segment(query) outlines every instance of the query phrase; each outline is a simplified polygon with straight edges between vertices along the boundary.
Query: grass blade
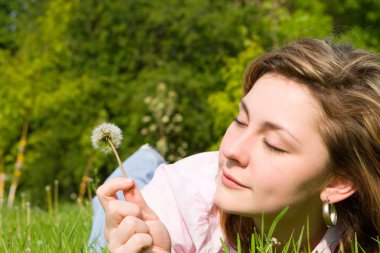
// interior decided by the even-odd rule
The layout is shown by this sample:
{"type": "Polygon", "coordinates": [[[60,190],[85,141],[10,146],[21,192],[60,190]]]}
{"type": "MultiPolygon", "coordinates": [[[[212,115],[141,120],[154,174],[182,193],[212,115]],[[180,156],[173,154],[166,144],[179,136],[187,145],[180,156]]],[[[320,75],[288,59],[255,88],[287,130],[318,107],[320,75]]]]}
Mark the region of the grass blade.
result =
{"type": "Polygon", "coordinates": [[[280,220],[281,220],[286,213],[288,211],[289,207],[284,208],[282,211],[281,211],[279,215],[276,216],[276,217],[271,225],[271,226],[267,235],[266,241],[267,245],[271,241],[275,228],[280,220]]]}
{"type": "Polygon", "coordinates": [[[229,250],[223,239],[220,239],[221,241],[222,246],[223,250],[224,253],[229,253],[229,250]]]}

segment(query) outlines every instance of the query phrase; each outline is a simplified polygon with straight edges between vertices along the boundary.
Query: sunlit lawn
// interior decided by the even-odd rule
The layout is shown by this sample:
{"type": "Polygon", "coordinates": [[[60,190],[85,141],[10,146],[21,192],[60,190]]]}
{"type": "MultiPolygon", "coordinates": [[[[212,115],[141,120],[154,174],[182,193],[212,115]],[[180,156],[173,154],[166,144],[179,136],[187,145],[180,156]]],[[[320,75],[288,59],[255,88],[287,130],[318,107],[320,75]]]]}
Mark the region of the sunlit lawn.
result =
{"type": "MultiPolygon", "coordinates": [[[[10,209],[5,206],[1,208],[0,241],[0,252],[26,252],[50,253],[53,252],[90,252],[90,248],[87,244],[91,228],[92,216],[92,207],[88,204],[84,204],[82,207],[72,201],[71,203],[65,202],[56,206],[49,211],[41,209],[37,207],[28,207],[27,203],[19,203],[10,209]]],[[[261,252],[265,253],[280,252],[275,250],[272,246],[271,235],[280,218],[280,214],[272,225],[270,230],[268,236],[260,235],[256,235],[251,244],[251,252],[261,252]]],[[[295,237],[286,244],[282,252],[300,252],[299,245],[302,235],[295,237]]],[[[353,242],[352,252],[363,252],[357,244],[353,242]]],[[[306,231],[302,236],[308,236],[306,231]]],[[[224,252],[228,252],[227,248],[224,248],[224,252]]],[[[310,253],[310,250],[305,251],[310,253]]],[[[378,238],[380,248],[380,242],[378,238]]]]}
{"type": "Polygon", "coordinates": [[[53,210],[49,212],[35,207],[28,208],[27,204],[23,203],[10,209],[4,206],[1,211],[1,223],[0,246],[0,252],[65,252],[90,252],[87,243],[91,227],[92,215],[92,211],[90,205],[85,205],[81,208],[78,204],[72,203],[59,204],[58,210],[53,210]]]}

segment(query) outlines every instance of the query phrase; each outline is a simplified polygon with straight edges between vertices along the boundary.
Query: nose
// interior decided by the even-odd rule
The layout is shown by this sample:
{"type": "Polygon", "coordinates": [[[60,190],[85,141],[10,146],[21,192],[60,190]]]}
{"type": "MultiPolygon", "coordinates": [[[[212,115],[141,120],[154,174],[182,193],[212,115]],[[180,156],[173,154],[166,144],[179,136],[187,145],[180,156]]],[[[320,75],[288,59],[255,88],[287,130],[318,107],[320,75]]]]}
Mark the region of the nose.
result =
{"type": "Polygon", "coordinates": [[[242,134],[238,136],[234,135],[229,137],[227,132],[223,139],[220,150],[222,154],[227,160],[227,167],[233,166],[237,166],[243,168],[247,167],[249,163],[250,157],[250,152],[252,148],[252,142],[250,137],[246,134],[242,134]]]}

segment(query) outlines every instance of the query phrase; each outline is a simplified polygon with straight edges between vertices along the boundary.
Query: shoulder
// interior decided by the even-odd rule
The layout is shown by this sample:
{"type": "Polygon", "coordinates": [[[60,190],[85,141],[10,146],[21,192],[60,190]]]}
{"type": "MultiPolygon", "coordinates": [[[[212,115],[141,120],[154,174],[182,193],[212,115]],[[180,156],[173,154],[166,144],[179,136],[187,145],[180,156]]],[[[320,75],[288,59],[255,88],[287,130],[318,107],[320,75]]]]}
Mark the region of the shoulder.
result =
{"type": "Polygon", "coordinates": [[[163,165],[161,169],[167,171],[165,172],[170,173],[169,177],[180,177],[185,180],[190,181],[197,181],[200,183],[209,180],[209,176],[210,177],[216,176],[218,167],[218,152],[206,152],[190,156],[183,159],[173,164],[169,165],[163,165]]]}
{"type": "MultiPolygon", "coordinates": [[[[174,248],[181,252],[199,252],[207,248],[214,248],[219,246],[211,245],[216,243],[209,240],[216,235],[219,237],[218,218],[213,203],[213,198],[216,185],[216,178],[218,171],[218,152],[207,152],[190,156],[170,165],[162,165],[157,169],[153,181],[143,189],[143,194],[147,202],[157,214],[168,229],[172,239],[172,243],[174,248]]],[[[217,244],[221,240],[216,240],[217,244]]]]}
{"type": "Polygon", "coordinates": [[[170,165],[166,165],[167,167],[171,169],[190,170],[194,171],[202,169],[209,169],[209,165],[210,166],[216,165],[214,164],[218,162],[218,152],[216,151],[212,151],[208,152],[205,152],[189,156],[176,162],[176,163],[170,165]]]}
{"type": "Polygon", "coordinates": [[[186,203],[189,203],[189,200],[201,200],[206,205],[207,203],[207,208],[211,208],[210,204],[213,204],[213,197],[216,186],[216,179],[218,171],[218,152],[206,152],[187,157],[171,165],[163,166],[162,169],[166,175],[173,190],[179,189],[175,193],[178,200],[186,199],[186,203]]]}
{"type": "Polygon", "coordinates": [[[322,239],[312,252],[313,253],[330,253],[335,252],[338,247],[340,239],[341,239],[345,229],[344,225],[342,223],[338,223],[336,226],[328,227],[327,231],[322,239]]]}
{"type": "Polygon", "coordinates": [[[216,185],[216,178],[218,171],[218,152],[206,152],[187,157],[173,164],[162,164],[156,171],[152,181],[143,189],[143,193],[148,190],[156,195],[155,190],[149,190],[152,188],[160,188],[162,193],[168,194],[172,194],[179,207],[189,204],[189,200],[197,199],[210,208],[216,185]]]}

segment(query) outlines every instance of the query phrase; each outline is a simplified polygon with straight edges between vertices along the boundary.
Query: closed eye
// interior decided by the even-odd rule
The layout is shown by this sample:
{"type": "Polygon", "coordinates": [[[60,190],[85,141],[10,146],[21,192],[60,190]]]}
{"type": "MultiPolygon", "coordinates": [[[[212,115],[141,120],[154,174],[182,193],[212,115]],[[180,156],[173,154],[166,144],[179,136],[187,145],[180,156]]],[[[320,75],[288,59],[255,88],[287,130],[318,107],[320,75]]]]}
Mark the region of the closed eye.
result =
{"type": "Polygon", "coordinates": [[[239,127],[243,127],[248,126],[246,124],[239,120],[237,119],[239,118],[235,118],[234,121],[239,127]]]}
{"type": "Polygon", "coordinates": [[[273,152],[283,154],[288,152],[282,149],[277,147],[270,144],[264,139],[263,142],[266,148],[271,151],[273,152]]]}

